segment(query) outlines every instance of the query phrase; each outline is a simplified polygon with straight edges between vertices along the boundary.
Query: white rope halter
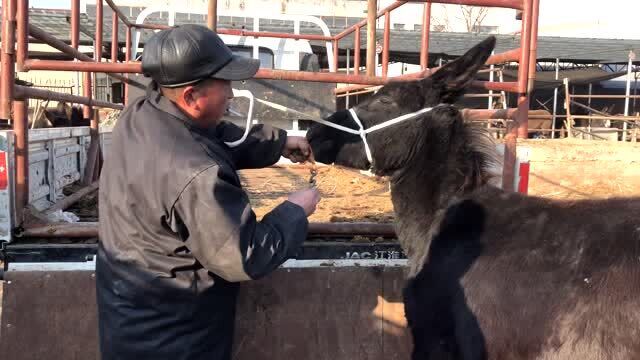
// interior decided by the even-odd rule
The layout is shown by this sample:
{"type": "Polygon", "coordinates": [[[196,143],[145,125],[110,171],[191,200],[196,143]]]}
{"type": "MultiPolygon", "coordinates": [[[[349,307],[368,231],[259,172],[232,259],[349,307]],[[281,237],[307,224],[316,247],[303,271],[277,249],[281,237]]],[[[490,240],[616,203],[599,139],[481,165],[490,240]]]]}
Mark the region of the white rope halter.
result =
{"type": "Polygon", "coordinates": [[[273,108],[285,112],[290,112],[300,114],[305,118],[342,131],[360,136],[363,142],[367,159],[372,167],[373,161],[371,151],[367,140],[366,135],[373,132],[399,123],[411,119],[428,112],[440,106],[449,106],[446,104],[439,104],[434,107],[426,108],[391,119],[366,129],[363,126],[353,107],[348,110],[352,118],[357,125],[359,129],[354,129],[330,122],[320,118],[271,102],[261,99],[255,98],[251,92],[246,90],[239,90],[233,89],[235,97],[241,96],[249,98],[250,102],[247,120],[247,124],[244,135],[240,140],[225,143],[231,147],[237,146],[245,140],[249,131],[251,120],[254,100],[273,108]]]}
{"type": "Polygon", "coordinates": [[[312,120],[327,126],[349,133],[359,135],[363,142],[367,159],[373,167],[373,161],[371,151],[367,140],[366,135],[375,131],[397,124],[406,120],[412,119],[418,116],[433,110],[435,108],[445,104],[442,104],[435,107],[426,108],[391,119],[366,129],[365,130],[353,107],[348,110],[353,120],[359,126],[357,130],[346,127],[321,119],[312,119],[312,120]]]}

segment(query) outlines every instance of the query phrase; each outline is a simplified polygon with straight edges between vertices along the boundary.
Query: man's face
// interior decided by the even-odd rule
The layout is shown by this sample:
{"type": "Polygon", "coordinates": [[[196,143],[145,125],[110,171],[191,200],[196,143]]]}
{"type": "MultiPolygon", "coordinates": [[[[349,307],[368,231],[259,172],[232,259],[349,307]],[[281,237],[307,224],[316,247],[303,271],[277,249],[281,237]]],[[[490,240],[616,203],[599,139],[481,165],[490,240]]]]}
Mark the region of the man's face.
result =
{"type": "Polygon", "coordinates": [[[213,126],[217,125],[228,107],[230,100],[234,98],[230,80],[209,79],[195,86],[194,96],[195,104],[199,110],[197,117],[202,124],[213,126]]]}

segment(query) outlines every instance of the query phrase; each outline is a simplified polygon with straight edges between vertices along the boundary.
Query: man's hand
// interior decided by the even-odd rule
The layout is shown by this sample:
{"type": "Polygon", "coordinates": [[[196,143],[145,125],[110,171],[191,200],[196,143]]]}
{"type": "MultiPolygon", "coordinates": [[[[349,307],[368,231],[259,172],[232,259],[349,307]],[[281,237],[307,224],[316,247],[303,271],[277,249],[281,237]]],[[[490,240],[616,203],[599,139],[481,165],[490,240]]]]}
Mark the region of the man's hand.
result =
{"type": "Polygon", "coordinates": [[[287,200],[303,208],[306,215],[309,216],[315,212],[317,204],[320,200],[320,195],[319,191],[315,188],[310,188],[302,190],[290,194],[287,200]]]}
{"type": "Polygon", "coordinates": [[[287,137],[285,146],[282,155],[290,160],[295,163],[300,162],[305,163],[303,162],[309,161],[313,163],[315,162],[312,151],[311,147],[307,141],[306,137],[294,136],[287,137]]]}

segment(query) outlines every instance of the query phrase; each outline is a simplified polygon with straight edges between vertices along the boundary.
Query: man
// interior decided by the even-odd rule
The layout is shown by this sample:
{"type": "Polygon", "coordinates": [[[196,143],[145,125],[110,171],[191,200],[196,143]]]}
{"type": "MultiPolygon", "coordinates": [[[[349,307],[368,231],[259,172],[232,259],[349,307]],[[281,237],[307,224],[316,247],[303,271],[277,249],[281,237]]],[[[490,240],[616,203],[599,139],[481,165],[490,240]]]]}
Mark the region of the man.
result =
{"type": "Polygon", "coordinates": [[[238,282],[259,278],[273,271],[298,249],[307,235],[308,217],[313,212],[320,197],[316,189],[306,189],[292,194],[258,223],[236,173],[240,168],[257,168],[272,165],[283,155],[295,162],[313,160],[310,147],[304,138],[288,137],[285,131],[262,125],[254,126],[245,142],[232,149],[223,142],[239,139],[245,130],[220,120],[232,96],[231,81],[252,78],[259,66],[259,61],[235,56],[215,33],[202,26],[186,25],[158,32],[146,44],[142,58],[143,72],[152,79],[145,96],[138,98],[124,109],[114,129],[112,149],[102,171],[100,182],[100,242],[96,267],[101,359],[208,359],[230,359],[238,282]]]}

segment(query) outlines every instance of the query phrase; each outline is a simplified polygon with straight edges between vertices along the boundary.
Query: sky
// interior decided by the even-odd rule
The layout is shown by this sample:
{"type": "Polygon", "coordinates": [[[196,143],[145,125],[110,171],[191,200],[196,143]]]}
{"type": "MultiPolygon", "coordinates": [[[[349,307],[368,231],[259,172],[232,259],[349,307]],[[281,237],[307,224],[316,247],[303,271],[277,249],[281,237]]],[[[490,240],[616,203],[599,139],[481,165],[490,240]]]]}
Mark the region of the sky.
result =
{"type": "MultiPolygon", "coordinates": [[[[631,10],[636,8],[638,0],[607,0],[606,5],[594,1],[576,0],[541,0],[540,36],[572,36],[579,37],[640,39],[640,28],[637,24],[638,12],[631,10]]],[[[71,0],[30,0],[30,6],[35,7],[69,9],[71,0]]]]}
{"type": "Polygon", "coordinates": [[[70,1],[68,0],[30,0],[29,3],[29,7],[44,8],[67,9],[71,8],[70,7],[70,1]]]}

